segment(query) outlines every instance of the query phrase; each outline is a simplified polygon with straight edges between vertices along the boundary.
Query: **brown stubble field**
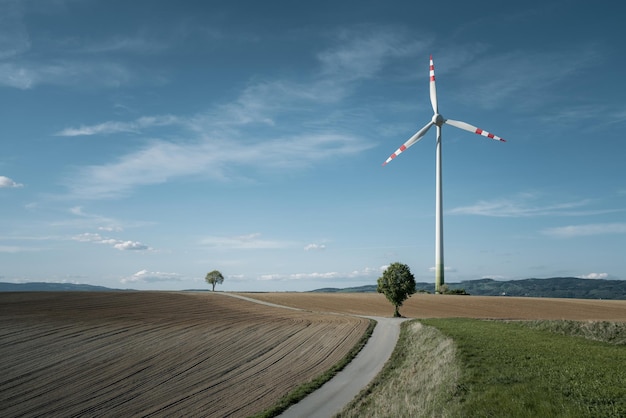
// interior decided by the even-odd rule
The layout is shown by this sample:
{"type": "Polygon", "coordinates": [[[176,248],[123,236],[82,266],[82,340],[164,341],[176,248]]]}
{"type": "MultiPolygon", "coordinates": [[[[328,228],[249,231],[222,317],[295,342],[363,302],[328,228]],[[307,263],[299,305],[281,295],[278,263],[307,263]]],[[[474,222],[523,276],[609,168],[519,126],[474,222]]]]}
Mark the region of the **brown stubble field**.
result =
{"type": "MultiPolygon", "coordinates": [[[[586,321],[613,321],[626,322],[626,300],[600,300],[510,297],[415,294],[406,301],[400,309],[402,315],[409,318],[440,318],[457,317],[491,319],[517,319],[521,320],[564,319],[586,321]]],[[[382,294],[372,293],[241,293],[241,295],[267,302],[319,312],[338,312],[357,315],[388,316],[393,315],[393,307],[382,294]]]]}
{"type": "MultiPolygon", "coordinates": [[[[256,304],[219,293],[145,292],[36,292],[32,293],[0,293],[0,416],[131,416],[142,415],[165,416],[247,416],[270,406],[290,390],[327,370],[348,352],[367,328],[368,320],[329,312],[353,315],[391,316],[393,308],[383,295],[372,293],[246,293],[241,295],[272,303],[305,309],[297,311],[256,304]]],[[[554,319],[626,321],[626,301],[428,295],[416,294],[406,301],[400,312],[410,318],[459,317],[502,319],[554,319]]]]}
{"type": "Polygon", "coordinates": [[[257,304],[216,293],[134,292],[31,292],[25,293],[0,293],[0,416],[246,416],[264,410],[297,386],[321,374],[343,358],[365,332],[369,320],[341,315],[294,311],[257,304]]]}

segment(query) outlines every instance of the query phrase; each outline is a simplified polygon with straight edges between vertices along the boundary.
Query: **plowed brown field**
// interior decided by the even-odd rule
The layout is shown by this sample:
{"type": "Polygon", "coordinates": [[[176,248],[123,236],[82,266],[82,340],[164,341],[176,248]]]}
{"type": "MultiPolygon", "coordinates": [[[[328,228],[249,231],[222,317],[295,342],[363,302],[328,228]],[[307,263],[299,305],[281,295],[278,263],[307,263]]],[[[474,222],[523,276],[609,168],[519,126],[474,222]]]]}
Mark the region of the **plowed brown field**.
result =
{"type": "MultiPolygon", "coordinates": [[[[507,297],[414,294],[400,308],[401,315],[412,318],[434,318],[457,317],[496,319],[552,319],[626,321],[626,300],[598,300],[507,297]]],[[[242,293],[242,295],[271,303],[295,307],[317,312],[339,312],[358,315],[391,316],[393,312],[393,307],[382,294],[372,293],[242,293]]]]}
{"type": "Polygon", "coordinates": [[[345,316],[279,309],[212,293],[126,292],[97,293],[62,292],[58,293],[0,293],[0,416],[246,416],[269,407],[290,390],[327,370],[341,359],[356,343],[368,326],[368,320],[345,316]]]}

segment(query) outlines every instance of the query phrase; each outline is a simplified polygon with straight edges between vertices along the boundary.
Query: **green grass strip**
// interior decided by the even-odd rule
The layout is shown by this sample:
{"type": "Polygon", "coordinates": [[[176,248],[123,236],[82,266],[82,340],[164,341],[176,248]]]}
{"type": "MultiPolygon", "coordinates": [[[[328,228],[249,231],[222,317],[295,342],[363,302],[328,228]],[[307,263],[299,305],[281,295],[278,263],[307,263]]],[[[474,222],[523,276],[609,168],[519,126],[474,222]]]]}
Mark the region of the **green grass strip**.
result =
{"type": "Polygon", "coordinates": [[[371,336],[377,323],[376,321],[370,319],[369,325],[362,337],[354,347],[348,352],[344,358],[321,375],[308,382],[301,385],[282,397],[276,404],[264,411],[252,416],[252,418],[271,418],[279,415],[292,405],[297,403],[311,393],[319,388],[347,366],[352,361],[365,345],[371,336]]]}
{"type": "Polygon", "coordinates": [[[466,417],[493,417],[497,416],[518,417],[626,417],[626,347],[530,328],[522,324],[468,319],[429,319],[420,321],[426,325],[435,327],[454,340],[462,370],[456,394],[460,401],[462,411],[460,415],[466,417]]]}
{"type": "Polygon", "coordinates": [[[455,393],[460,372],[453,340],[446,336],[434,327],[426,327],[417,321],[402,322],[399,339],[394,351],[382,370],[370,384],[357,395],[335,418],[388,417],[438,417],[453,416],[458,409],[458,404],[453,397],[455,393]]]}

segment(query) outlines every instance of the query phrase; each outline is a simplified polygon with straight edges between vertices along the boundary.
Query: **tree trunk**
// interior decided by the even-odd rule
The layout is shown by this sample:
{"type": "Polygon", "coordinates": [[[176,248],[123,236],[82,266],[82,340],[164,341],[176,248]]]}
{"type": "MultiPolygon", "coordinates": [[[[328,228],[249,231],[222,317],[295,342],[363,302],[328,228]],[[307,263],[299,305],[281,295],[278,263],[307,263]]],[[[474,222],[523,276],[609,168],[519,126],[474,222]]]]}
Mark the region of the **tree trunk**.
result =
{"type": "Polygon", "coordinates": [[[401,317],[400,312],[399,314],[399,309],[398,305],[395,305],[394,317],[401,317]]]}
{"type": "Polygon", "coordinates": [[[214,293],[215,285],[217,284],[213,283],[212,284],[212,290],[214,293]]]}

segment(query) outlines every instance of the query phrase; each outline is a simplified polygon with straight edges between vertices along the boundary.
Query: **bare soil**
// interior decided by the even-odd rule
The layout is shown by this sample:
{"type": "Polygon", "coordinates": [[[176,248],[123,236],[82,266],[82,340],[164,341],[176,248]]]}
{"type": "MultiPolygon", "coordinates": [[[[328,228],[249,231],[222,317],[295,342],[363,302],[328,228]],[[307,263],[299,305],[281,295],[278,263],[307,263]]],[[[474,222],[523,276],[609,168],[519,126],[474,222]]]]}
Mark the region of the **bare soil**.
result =
{"type": "MultiPolygon", "coordinates": [[[[247,297],[307,310],[295,311],[257,304],[217,293],[137,292],[26,292],[0,294],[0,416],[248,416],[271,406],[284,394],[328,369],[348,352],[367,328],[368,320],[329,312],[355,315],[392,316],[393,308],[383,295],[373,293],[335,294],[311,293],[245,293],[247,297]]],[[[554,319],[626,321],[626,301],[429,295],[417,294],[408,299],[399,311],[405,316],[414,318],[455,317],[506,319],[554,319]]]]}
{"type": "Polygon", "coordinates": [[[0,293],[0,416],[249,416],[274,404],[280,397],[301,384],[321,374],[341,359],[356,343],[369,325],[366,319],[331,314],[294,311],[271,307],[212,293],[136,292],[27,292],[21,293],[0,293]]]}
{"type": "MultiPolygon", "coordinates": [[[[414,294],[400,307],[400,313],[407,318],[436,318],[457,317],[495,319],[563,319],[588,321],[611,321],[626,322],[626,300],[598,300],[576,299],[537,298],[450,295],[414,294]]],[[[245,296],[276,304],[289,306],[317,312],[337,312],[360,315],[389,316],[393,315],[393,306],[382,294],[372,293],[241,293],[245,296]]]]}

